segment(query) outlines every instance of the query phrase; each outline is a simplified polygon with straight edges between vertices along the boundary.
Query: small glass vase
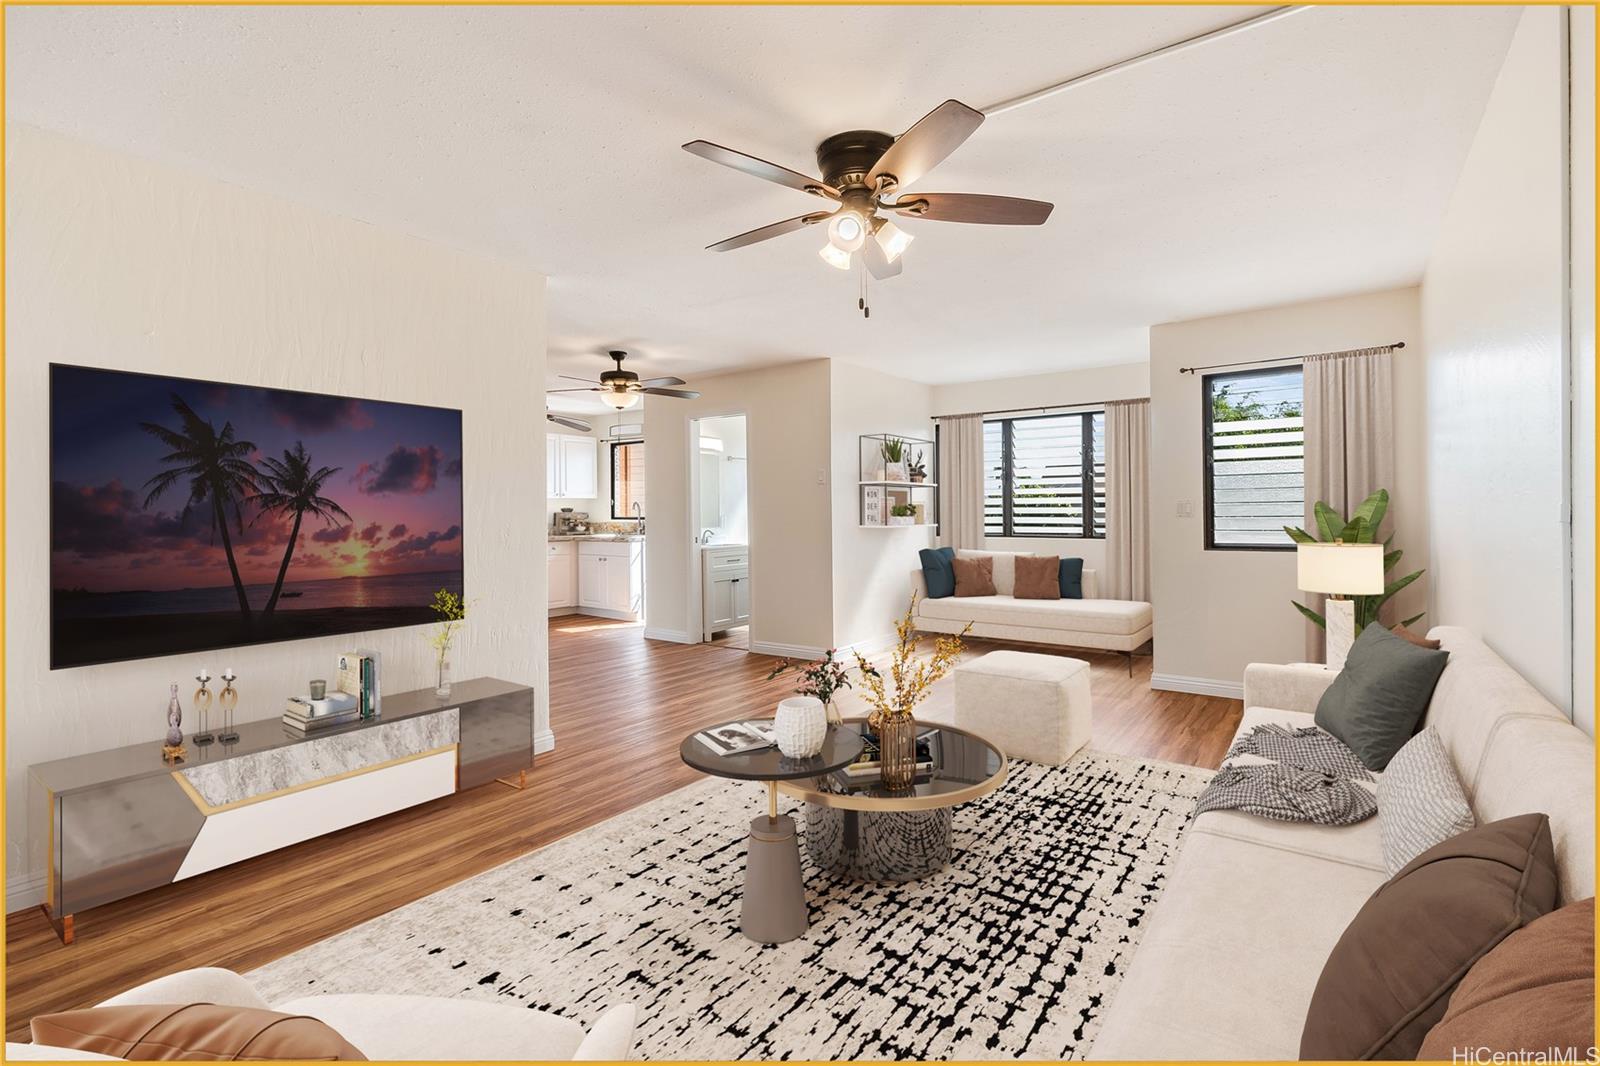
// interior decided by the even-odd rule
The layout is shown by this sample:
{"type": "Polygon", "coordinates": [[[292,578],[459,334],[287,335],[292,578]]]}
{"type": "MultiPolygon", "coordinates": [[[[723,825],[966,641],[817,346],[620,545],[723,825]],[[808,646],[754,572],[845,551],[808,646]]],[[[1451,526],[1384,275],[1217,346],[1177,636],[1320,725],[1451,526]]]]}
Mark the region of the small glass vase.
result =
{"type": "Polygon", "coordinates": [[[909,714],[890,716],[874,715],[872,725],[879,742],[882,780],[885,787],[896,790],[910,788],[915,781],[916,761],[916,740],[917,726],[914,718],[909,714]]]}
{"type": "Polygon", "coordinates": [[[451,670],[451,664],[446,660],[440,660],[438,666],[438,677],[435,692],[436,697],[441,700],[446,700],[450,697],[452,689],[451,670]]]}
{"type": "Polygon", "coordinates": [[[825,715],[826,723],[830,726],[837,726],[843,724],[842,716],[836,705],[831,699],[825,702],[825,715]]]}

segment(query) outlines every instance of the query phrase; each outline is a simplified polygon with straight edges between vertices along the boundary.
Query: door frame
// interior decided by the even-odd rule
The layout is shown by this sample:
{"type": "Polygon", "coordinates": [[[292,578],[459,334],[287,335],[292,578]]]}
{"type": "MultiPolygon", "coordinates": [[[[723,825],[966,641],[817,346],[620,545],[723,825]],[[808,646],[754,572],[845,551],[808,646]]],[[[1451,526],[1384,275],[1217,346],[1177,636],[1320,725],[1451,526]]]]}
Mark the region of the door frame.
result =
{"type": "MultiPolygon", "coordinates": [[[[752,420],[746,408],[738,408],[697,413],[689,418],[687,448],[689,477],[688,536],[688,573],[692,576],[688,583],[689,625],[688,631],[692,637],[691,643],[707,643],[704,637],[703,571],[701,547],[697,539],[703,527],[698,524],[700,499],[699,422],[740,416],[745,420],[746,444],[746,490],[747,534],[745,547],[750,556],[750,571],[754,571],[754,519],[755,486],[751,471],[754,442],[752,434],[752,420]]],[[[749,630],[753,633],[756,616],[755,598],[752,594],[749,630]]]]}

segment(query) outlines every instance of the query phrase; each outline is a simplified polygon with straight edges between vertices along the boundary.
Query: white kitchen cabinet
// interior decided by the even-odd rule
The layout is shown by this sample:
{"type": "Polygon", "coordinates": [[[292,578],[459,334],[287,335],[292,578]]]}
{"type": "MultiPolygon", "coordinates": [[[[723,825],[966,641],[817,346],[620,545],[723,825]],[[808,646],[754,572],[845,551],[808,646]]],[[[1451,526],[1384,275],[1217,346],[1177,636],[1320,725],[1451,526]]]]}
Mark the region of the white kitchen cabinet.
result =
{"type": "Polygon", "coordinates": [[[750,623],[750,587],[748,553],[746,546],[716,546],[702,550],[702,569],[703,575],[702,598],[703,609],[702,638],[709,641],[715,633],[750,623]]]}
{"type": "Polygon", "coordinates": [[[578,582],[577,603],[581,613],[636,621],[642,614],[644,593],[643,546],[642,541],[578,541],[578,582]]]}
{"type": "Polygon", "coordinates": [[[547,498],[595,499],[598,495],[598,442],[592,437],[547,433],[547,498]]]}
{"type": "Polygon", "coordinates": [[[577,606],[577,555],[575,542],[570,541],[548,541],[548,562],[547,567],[548,589],[548,608],[553,609],[563,609],[577,606]]]}

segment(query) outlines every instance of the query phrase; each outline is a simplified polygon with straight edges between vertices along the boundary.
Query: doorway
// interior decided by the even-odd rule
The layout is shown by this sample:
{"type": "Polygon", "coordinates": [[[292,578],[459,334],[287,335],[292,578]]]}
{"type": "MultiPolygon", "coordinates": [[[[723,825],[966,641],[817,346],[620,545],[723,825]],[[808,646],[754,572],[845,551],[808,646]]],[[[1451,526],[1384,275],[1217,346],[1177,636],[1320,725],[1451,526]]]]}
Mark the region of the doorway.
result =
{"type": "Polygon", "coordinates": [[[747,417],[741,413],[691,420],[692,470],[693,572],[699,592],[699,641],[748,650],[751,612],[750,539],[747,417]]]}

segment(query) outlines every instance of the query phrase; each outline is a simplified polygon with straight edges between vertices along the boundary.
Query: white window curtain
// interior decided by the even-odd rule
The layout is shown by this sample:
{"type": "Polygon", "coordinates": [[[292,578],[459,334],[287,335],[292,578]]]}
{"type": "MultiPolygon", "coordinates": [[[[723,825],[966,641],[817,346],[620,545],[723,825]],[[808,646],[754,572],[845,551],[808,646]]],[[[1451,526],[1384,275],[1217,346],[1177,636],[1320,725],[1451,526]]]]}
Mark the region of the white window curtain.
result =
{"type": "Polygon", "coordinates": [[[1149,441],[1149,399],[1108,402],[1105,417],[1105,491],[1106,575],[1102,586],[1109,598],[1142,601],[1150,601],[1149,441]]]}
{"type": "Polygon", "coordinates": [[[984,545],[984,444],[982,415],[974,414],[939,418],[938,491],[940,519],[939,545],[963,549],[981,549],[984,545]]]}
{"type": "MultiPolygon", "coordinates": [[[[1346,517],[1374,490],[1394,487],[1394,421],[1392,391],[1392,349],[1385,347],[1309,356],[1303,361],[1305,529],[1315,531],[1314,504],[1322,500],[1346,517]]],[[[1324,654],[1324,629],[1307,621],[1306,653],[1309,661],[1321,662],[1324,654]]],[[[1376,538],[1381,542],[1392,530],[1396,504],[1408,502],[1391,500],[1390,508],[1376,538]]],[[[1324,596],[1305,592],[1305,603],[1314,610],[1323,611],[1324,596]]]]}

